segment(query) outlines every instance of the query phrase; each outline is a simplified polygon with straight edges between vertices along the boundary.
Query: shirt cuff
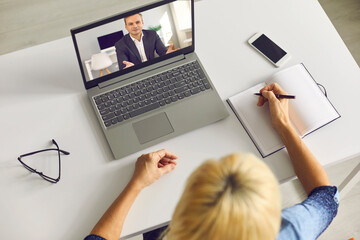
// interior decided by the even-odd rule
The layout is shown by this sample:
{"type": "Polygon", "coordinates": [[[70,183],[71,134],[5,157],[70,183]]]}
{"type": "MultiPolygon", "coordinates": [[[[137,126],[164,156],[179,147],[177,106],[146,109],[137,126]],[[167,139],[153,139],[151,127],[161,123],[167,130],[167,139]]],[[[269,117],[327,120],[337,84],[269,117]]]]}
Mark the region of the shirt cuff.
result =
{"type": "Polygon", "coordinates": [[[83,240],[106,240],[106,239],[97,235],[91,234],[93,235],[89,235],[83,240]]]}

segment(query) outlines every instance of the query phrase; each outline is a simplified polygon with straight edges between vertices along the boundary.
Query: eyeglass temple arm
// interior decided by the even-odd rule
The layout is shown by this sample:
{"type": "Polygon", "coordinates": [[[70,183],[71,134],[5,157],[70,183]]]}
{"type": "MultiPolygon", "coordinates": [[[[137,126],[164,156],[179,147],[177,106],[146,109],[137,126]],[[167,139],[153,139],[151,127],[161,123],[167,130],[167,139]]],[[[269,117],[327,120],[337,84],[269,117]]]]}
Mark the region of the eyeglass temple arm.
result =
{"type": "Polygon", "coordinates": [[[20,158],[28,156],[42,152],[49,151],[57,151],[62,153],[66,155],[69,155],[70,153],[64,150],[59,149],[55,148],[51,148],[47,149],[39,150],[37,151],[21,155],[20,155],[19,159],[20,158]]]}

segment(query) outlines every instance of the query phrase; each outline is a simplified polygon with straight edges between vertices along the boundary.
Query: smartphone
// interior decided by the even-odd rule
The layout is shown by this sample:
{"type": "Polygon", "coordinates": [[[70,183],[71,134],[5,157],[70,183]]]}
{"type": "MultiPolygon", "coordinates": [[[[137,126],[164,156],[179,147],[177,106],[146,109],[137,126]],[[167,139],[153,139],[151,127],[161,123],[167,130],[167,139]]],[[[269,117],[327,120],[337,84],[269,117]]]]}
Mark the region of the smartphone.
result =
{"type": "Polygon", "coordinates": [[[252,37],[248,40],[249,44],[253,47],[267,59],[277,67],[279,67],[283,65],[290,57],[290,55],[280,47],[264,34],[262,33],[257,33],[252,37]]]}

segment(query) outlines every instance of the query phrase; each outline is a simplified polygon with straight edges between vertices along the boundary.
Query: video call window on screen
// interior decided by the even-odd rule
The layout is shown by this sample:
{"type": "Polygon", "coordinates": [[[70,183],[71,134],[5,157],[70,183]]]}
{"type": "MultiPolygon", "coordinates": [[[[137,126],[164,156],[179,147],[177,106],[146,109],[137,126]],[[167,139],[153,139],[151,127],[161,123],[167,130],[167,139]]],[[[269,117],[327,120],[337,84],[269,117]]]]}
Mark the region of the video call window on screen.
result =
{"type": "Polygon", "coordinates": [[[130,16],[112,21],[76,34],[76,39],[81,60],[87,82],[109,74],[138,65],[148,61],[192,45],[191,1],[184,1],[177,1],[130,16]]]}

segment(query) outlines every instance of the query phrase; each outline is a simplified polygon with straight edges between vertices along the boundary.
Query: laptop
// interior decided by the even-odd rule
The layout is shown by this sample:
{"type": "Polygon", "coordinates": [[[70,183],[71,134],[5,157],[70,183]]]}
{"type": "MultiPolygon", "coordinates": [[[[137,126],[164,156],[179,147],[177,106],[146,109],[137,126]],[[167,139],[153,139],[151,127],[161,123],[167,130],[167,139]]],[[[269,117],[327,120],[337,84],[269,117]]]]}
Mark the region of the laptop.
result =
{"type": "Polygon", "coordinates": [[[144,6],[72,29],[71,33],[84,85],[91,103],[114,157],[118,159],[169,139],[220,120],[229,115],[215,88],[195,52],[194,19],[194,0],[166,0],[144,6]],[[100,47],[100,40],[107,43],[107,48],[100,47]]]}

